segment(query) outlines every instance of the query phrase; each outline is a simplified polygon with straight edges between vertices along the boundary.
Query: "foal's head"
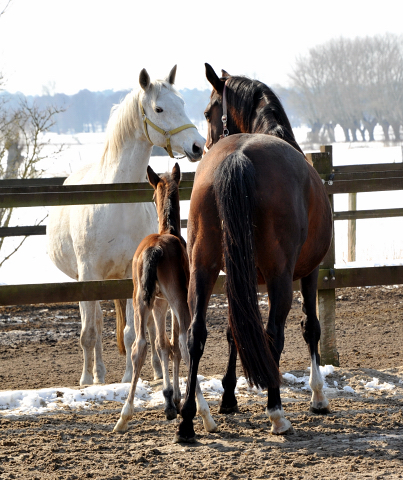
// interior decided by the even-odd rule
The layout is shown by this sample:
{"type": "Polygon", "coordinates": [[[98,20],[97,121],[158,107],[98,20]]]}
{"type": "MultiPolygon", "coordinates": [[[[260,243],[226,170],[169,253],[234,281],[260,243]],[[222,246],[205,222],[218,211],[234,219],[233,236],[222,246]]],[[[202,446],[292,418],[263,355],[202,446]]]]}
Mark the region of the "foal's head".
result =
{"type": "Polygon", "coordinates": [[[153,198],[157,208],[159,223],[159,234],[168,233],[178,236],[180,236],[180,218],[179,195],[179,187],[181,175],[179,164],[175,163],[171,173],[168,173],[161,175],[156,174],[150,166],[147,167],[147,177],[150,184],[154,189],[154,196],[153,198]]]}
{"type": "Polygon", "coordinates": [[[208,123],[208,133],[205,147],[209,148],[223,136],[223,124],[222,120],[224,97],[227,103],[227,124],[228,134],[245,133],[261,133],[278,136],[303,153],[296,141],[288,118],[280,101],[274,92],[264,83],[241,76],[232,76],[222,69],[222,75],[220,79],[211,66],[206,63],[206,77],[213,87],[209,103],[205,110],[205,116],[208,123]]]}

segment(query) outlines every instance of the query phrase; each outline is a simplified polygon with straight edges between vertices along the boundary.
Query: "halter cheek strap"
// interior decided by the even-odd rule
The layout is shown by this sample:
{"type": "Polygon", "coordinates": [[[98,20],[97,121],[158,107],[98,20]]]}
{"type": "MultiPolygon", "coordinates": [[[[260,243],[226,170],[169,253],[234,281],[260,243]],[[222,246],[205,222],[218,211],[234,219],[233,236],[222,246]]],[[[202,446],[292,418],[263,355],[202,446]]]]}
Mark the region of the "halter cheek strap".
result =
{"type": "Polygon", "coordinates": [[[226,89],[226,83],[225,81],[224,85],[222,97],[223,114],[221,119],[223,124],[223,133],[221,136],[221,138],[229,136],[229,131],[227,125],[227,118],[228,120],[227,113],[227,108],[226,89]]]}
{"type": "Polygon", "coordinates": [[[166,145],[164,148],[168,153],[171,158],[175,158],[173,154],[170,140],[171,136],[189,128],[195,128],[197,129],[195,125],[191,124],[186,124],[169,131],[165,131],[156,125],[150,120],[148,119],[146,115],[142,104],[140,104],[141,111],[144,127],[144,131],[147,139],[153,146],[153,143],[150,138],[148,133],[148,129],[147,125],[151,126],[154,129],[166,137],[166,145]]]}

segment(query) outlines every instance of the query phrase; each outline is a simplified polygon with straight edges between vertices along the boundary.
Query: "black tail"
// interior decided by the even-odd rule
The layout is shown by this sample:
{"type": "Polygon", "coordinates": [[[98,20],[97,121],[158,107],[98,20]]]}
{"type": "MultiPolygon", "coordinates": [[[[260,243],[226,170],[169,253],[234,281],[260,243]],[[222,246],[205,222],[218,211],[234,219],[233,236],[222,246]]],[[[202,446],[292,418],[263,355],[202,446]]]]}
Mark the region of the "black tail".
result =
{"type": "Polygon", "coordinates": [[[216,170],[214,185],[216,201],[223,232],[223,247],[226,276],[226,288],[229,306],[229,323],[241,360],[245,374],[249,382],[261,388],[276,387],[280,384],[280,374],[270,350],[268,336],[264,328],[258,304],[257,287],[257,274],[255,264],[253,222],[255,183],[255,169],[249,158],[241,152],[234,152],[225,159],[216,170]]]}
{"type": "Polygon", "coordinates": [[[157,280],[157,267],[160,260],[163,254],[163,251],[161,247],[152,246],[147,248],[144,253],[143,258],[143,268],[141,280],[141,286],[143,293],[143,299],[149,307],[153,297],[155,293],[155,289],[157,280]]]}

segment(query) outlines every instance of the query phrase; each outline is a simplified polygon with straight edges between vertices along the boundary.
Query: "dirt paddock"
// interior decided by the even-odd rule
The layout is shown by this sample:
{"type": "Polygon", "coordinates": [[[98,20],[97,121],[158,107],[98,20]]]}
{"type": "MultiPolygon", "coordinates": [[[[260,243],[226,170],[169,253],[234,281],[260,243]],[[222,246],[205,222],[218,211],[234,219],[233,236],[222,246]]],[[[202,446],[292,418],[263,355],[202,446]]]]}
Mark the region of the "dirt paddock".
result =
{"type": "MultiPolygon", "coordinates": [[[[196,417],[195,426],[198,441],[193,445],[171,443],[179,420],[166,421],[161,407],[151,407],[136,412],[128,432],[122,435],[111,433],[123,404],[111,401],[95,404],[90,410],[74,410],[32,415],[8,415],[6,410],[0,410],[0,479],[145,479],[312,479],[388,479],[403,478],[403,286],[395,288],[384,287],[337,289],[336,325],[340,365],[326,380],[330,387],[331,413],[325,417],[309,413],[310,393],[285,382],[282,391],[284,409],[294,428],[294,433],[286,436],[271,436],[268,418],[264,414],[265,396],[251,394],[239,397],[240,414],[218,415],[218,398],[208,399],[212,413],[219,427],[218,432],[208,434],[203,430],[200,418],[196,417]],[[388,390],[369,389],[364,386],[374,378],[395,386],[388,390]]],[[[76,387],[81,374],[82,354],[79,344],[80,322],[78,307],[75,303],[17,307],[0,307],[0,390],[36,389],[56,386],[76,387]]],[[[227,358],[226,331],[226,299],[220,295],[211,298],[208,313],[208,339],[199,374],[219,378],[224,372],[227,358]]],[[[299,376],[307,375],[308,356],[299,327],[302,314],[297,293],[286,325],[286,342],[280,370],[299,376]]],[[[105,318],[103,344],[108,383],[119,382],[124,370],[124,358],[118,355],[114,335],[114,302],[102,302],[105,318]]],[[[153,381],[148,359],[140,377],[158,389],[159,383],[153,381]]],[[[263,314],[267,316],[267,307],[262,305],[263,314]]]]}

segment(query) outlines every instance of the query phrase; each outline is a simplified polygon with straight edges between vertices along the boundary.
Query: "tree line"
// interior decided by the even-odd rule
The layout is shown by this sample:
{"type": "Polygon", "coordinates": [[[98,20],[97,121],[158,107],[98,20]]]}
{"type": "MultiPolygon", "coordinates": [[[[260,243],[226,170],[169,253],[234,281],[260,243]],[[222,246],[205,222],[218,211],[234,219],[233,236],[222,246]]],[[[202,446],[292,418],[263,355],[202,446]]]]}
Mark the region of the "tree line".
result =
{"type": "Polygon", "coordinates": [[[402,137],[401,130],[403,126],[403,36],[387,34],[377,36],[351,39],[341,38],[335,39],[311,49],[307,55],[297,58],[291,77],[292,84],[291,101],[301,122],[311,127],[310,140],[315,143],[335,141],[334,130],[337,125],[342,127],[346,141],[373,141],[375,125],[381,125],[385,141],[393,140],[400,141],[402,137]]]}

